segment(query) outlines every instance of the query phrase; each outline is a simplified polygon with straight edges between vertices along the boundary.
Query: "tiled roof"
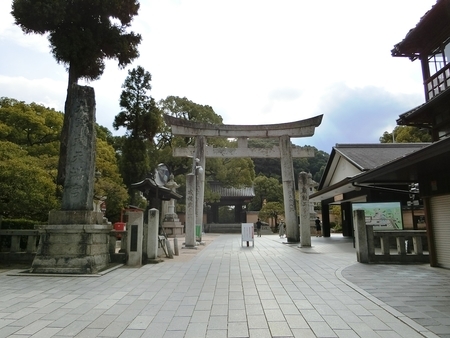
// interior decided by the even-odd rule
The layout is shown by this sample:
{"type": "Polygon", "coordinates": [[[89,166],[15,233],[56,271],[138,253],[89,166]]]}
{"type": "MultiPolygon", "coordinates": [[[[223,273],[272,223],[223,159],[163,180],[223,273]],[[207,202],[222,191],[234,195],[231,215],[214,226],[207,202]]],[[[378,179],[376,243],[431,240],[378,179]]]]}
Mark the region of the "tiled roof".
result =
{"type": "Polygon", "coordinates": [[[437,0],[435,5],[428,11],[424,14],[415,27],[410,30],[402,41],[396,44],[391,52],[392,56],[404,56],[408,57],[412,60],[418,59],[422,53],[429,53],[438,48],[443,41],[447,38],[450,31],[450,26],[448,23],[450,3],[450,0],[437,0]]]}
{"type": "Polygon", "coordinates": [[[381,143],[377,144],[338,144],[332,149],[339,153],[352,163],[362,171],[370,170],[393,160],[404,156],[420,149],[430,144],[428,143],[381,143]]]}
{"type": "Polygon", "coordinates": [[[212,192],[220,194],[221,197],[236,197],[251,198],[255,196],[254,188],[252,187],[235,188],[233,187],[224,187],[218,183],[215,182],[211,182],[210,185],[212,192]]]}
{"type": "Polygon", "coordinates": [[[400,115],[396,122],[399,125],[408,125],[427,128],[431,128],[434,123],[434,116],[440,112],[440,106],[443,105],[450,95],[450,88],[448,88],[434,96],[426,102],[400,115]]]}

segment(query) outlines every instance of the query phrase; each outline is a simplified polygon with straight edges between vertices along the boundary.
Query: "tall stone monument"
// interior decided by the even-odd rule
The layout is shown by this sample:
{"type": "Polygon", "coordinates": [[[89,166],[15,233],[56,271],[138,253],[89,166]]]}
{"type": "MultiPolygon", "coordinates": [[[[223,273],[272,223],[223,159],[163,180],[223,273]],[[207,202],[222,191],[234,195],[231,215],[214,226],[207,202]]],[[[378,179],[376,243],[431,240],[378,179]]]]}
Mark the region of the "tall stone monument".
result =
{"type": "Polygon", "coordinates": [[[31,268],[32,273],[49,273],[92,274],[107,267],[110,259],[108,249],[109,233],[112,225],[103,224],[103,213],[93,210],[93,194],[95,175],[95,147],[96,143],[95,124],[95,96],[93,87],[73,85],[71,89],[71,97],[69,113],[69,131],[67,147],[67,159],[65,173],[65,179],[61,210],[50,211],[48,225],[36,226],[40,234],[39,247],[31,268]]]}
{"type": "Polygon", "coordinates": [[[310,176],[305,172],[300,172],[298,180],[299,199],[300,221],[300,243],[301,247],[311,247],[311,234],[310,219],[311,221],[310,212],[309,194],[310,182],[310,176]]]}

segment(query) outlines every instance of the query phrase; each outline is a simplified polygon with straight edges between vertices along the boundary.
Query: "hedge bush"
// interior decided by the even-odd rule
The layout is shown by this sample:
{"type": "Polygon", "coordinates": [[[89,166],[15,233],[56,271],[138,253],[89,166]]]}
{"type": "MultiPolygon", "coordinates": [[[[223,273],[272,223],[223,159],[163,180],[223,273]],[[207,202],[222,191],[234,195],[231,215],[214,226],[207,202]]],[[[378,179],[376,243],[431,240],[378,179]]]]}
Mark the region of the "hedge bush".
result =
{"type": "Polygon", "coordinates": [[[34,226],[38,224],[42,224],[42,222],[25,219],[2,219],[0,222],[0,228],[3,229],[24,230],[34,230],[34,226]]]}

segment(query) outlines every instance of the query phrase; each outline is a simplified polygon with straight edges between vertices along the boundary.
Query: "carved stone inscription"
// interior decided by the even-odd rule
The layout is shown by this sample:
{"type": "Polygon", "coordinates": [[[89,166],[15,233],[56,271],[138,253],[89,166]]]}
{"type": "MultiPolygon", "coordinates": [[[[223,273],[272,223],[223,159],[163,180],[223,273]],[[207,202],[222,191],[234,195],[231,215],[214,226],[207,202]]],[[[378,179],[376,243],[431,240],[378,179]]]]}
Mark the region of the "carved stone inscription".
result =
{"type": "Polygon", "coordinates": [[[93,198],[95,163],[95,96],[93,87],[73,85],[71,89],[72,93],[71,107],[69,112],[70,116],[70,122],[67,149],[67,154],[66,173],[62,203],[62,210],[93,210],[93,198]]]}
{"type": "Polygon", "coordinates": [[[132,226],[131,224],[131,238],[130,251],[134,251],[133,252],[137,251],[138,244],[138,225],[133,224],[132,226]]]}

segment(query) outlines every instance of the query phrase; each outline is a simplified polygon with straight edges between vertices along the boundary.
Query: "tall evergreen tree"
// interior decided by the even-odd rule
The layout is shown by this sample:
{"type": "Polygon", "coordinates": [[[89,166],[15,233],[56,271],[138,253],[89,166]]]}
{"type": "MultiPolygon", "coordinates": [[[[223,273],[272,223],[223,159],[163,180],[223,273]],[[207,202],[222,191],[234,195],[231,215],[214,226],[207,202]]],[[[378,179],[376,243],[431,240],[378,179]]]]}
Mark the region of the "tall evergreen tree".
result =
{"type": "Polygon", "coordinates": [[[162,117],[160,109],[157,106],[155,101],[149,94],[151,87],[151,74],[139,65],[138,67],[130,70],[122,86],[123,90],[120,97],[120,106],[122,110],[114,119],[113,126],[116,130],[120,127],[125,127],[127,131],[127,136],[131,138],[135,138],[152,142],[155,135],[159,132],[162,125],[162,117]]]}
{"type": "Polygon", "coordinates": [[[149,153],[153,153],[155,148],[154,137],[160,130],[162,123],[162,117],[160,109],[156,106],[156,102],[149,94],[151,87],[151,74],[139,65],[137,68],[130,70],[122,86],[123,90],[121,94],[120,101],[121,112],[115,118],[113,126],[116,130],[122,127],[126,128],[126,134],[122,145],[120,166],[122,175],[129,192],[132,204],[138,204],[135,198],[135,194],[131,188],[131,184],[139,181],[145,178],[157,164],[157,157],[153,156],[149,157],[149,153]]]}
{"type": "Polygon", "coordinates": [[[66,151],[69,126],[69,120],[67,112],[70,106],[71,88],[79,79],[96,80],[102,75],[105,67],[104,59],[117,59],[119,67],[123,68],[139,56],[137,48],[141,41],[141,35],[126,31],[131,25],[132,18],[137,15],[140,3],[136,0],[113,0],[109,1],[93,0],[74,0],[70,1],[62,0],[12,0],[12,14],[15,19],[15,23],[26,33],[48,34],[51,51],[57,62],[66,66],[69,75],[63,128],[61,134],[60,156],[58,170],[58,182],[63,186],[65,177],[66,151]]]}

